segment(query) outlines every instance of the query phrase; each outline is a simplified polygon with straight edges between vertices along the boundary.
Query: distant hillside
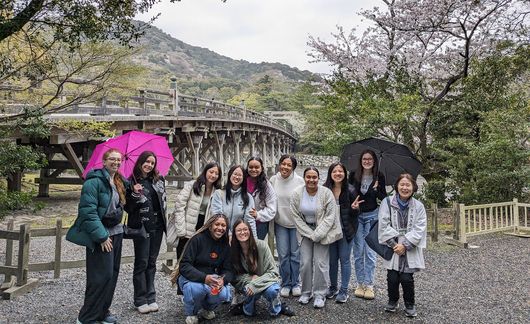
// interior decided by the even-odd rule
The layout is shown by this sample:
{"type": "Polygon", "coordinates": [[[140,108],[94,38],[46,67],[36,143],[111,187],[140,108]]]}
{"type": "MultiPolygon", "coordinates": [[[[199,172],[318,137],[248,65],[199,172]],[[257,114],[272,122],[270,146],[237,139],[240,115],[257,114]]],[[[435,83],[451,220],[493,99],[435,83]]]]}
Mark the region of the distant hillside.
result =
{"type": "Polygon", "coordinates": [[[156,27],[150,26],[140,42],[146,49],[136,57],[136,61],[142,65],[161,72],[169,72],[180,78],[205,79],[225,79],[237,82],[246,81],[252,83],[266,74],[279,81],[287,82],[292,81],[304,81],[317,78],[311,71],[304,71],[279,63],[252,63],[242,60],[235,60],[216,53],[208,49],[190,45],[174,38],[156,27]]]}

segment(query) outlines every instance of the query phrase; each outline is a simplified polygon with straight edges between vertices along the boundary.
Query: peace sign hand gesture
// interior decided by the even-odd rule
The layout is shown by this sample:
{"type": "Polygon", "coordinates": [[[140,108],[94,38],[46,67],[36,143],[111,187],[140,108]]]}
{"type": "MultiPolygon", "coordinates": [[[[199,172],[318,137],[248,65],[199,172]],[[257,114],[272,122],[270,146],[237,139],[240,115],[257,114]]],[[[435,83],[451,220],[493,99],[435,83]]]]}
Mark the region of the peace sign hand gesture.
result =
{"type": "Polygon", "coordinates": [[[360,204],[364,202],[364,200],[359,200],[359,197],[361,196],[357,196],[351,206],[352,209],[359,209],[360,204]]]}

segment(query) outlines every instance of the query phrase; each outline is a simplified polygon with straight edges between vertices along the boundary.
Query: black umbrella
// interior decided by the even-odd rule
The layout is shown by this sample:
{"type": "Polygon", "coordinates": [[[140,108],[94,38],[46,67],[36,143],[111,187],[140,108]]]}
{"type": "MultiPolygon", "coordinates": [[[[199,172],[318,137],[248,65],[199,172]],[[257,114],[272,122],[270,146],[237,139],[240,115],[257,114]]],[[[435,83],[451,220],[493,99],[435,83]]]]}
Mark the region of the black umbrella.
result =
{"type": "Polygon", "coordinates": [[[366,150],[369,149],[375,152],[378,158],[379,170],[385,177],[386,183],[390,185],[393,184],[401,173],[409,173],[416,179],[422,168],[420,161],[417,160],[412,152],[404,145],[376,138],[368,138],[345,145],[341,157],[341,162],[351,171],[355,171],[359,163],[361,153],[366,150]]]}

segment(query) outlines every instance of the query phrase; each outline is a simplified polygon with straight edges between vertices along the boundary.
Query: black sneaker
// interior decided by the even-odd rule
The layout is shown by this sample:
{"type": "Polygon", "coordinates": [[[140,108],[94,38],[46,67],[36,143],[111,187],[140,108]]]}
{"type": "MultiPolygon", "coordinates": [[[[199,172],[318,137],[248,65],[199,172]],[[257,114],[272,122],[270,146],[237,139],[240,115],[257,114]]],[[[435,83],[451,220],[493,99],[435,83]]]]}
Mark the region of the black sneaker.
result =
{"type": "Polygon", "coordinates": [[[287,303],[282,303],[281,305],[281,309],[280,314],[290,317],[295,316],[295,312],[287,305],[285,304],[287,303]]]}
{"type": "Polygon", "coordinates": [[[410,306],[407,306],[404,311],[407,317],[416,317],[417,315],[417,313],[414,305],[410,306]]]}
{"type": "Polygon", "coordinates": [[[237,304],[231,307],[229,311],[229,314],[232,316],[237,316],[242,315],[244,314],[243,309],[243,304],[241,303],[242,304],[237,304]]]}
{"type": "Polygon", "coordinates": [[[398,302],[389,302],[384,308],[384,309],[386,312],[390,312],[395,313],[398,307],[398,302]]]}
{"type": "Polygon", "coordinates": [[[338,294],[338,290],[335,288],[329,288],[327,293],[325,297],[328,299],[332,299],[333,298],[338,294]]]}

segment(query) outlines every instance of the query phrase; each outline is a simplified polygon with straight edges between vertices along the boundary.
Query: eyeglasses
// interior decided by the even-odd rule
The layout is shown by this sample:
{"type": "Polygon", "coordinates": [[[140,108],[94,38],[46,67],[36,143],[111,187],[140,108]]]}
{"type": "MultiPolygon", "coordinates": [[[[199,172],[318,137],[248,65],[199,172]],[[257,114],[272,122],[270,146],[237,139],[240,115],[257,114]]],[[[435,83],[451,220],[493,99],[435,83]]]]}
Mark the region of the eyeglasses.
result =
{"type": "Polygon", "coordinates": [[[242,228],[244,229],[240,229],[236,230],[236,233],[239,234],[245,233],[249,232],[249,229],[247,228],[242,228]]]}
{"type": "Polygon", "coordinates": [[[113,162],[120,162],[123,160],[119,158],[110,157],[105,160],[107,160],[113,162]]]}
{"type": "Polygon", "coordinates": [[[372,161],[375,159],[371,158],[364,158],[361,160],[366,161],[372,161]]]}

